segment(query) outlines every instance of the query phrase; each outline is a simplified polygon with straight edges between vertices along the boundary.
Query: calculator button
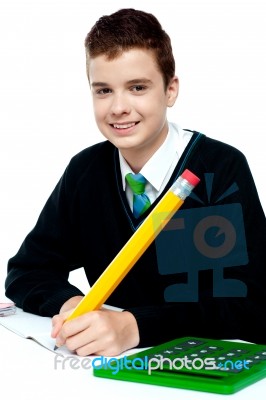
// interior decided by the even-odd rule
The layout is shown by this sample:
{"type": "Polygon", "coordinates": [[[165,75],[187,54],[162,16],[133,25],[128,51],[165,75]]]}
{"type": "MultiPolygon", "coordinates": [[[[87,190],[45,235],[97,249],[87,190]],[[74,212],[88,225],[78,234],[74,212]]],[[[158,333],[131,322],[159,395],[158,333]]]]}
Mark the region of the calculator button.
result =
{"type": "Polygon", "coordinates": [[[161,353],[164,354],[169,355],[174,354],[174,351],[169,349],[165,350],[161,353]]]}
{"type": "Polygon", "coordinates": [[[187,345],[192,347],[200,345],[205,343],[204,341],[198,340],[188,340],[187,343],[187,345]]]}
{"type": "Polygon", "coordinates": [[[170,351],[171,351],[171,354],[175,355],[179,354],[188,348],[176,346],[175,347],[171,347],[163,351],[163,352],[170,351]]]}
{"type": "Polygon", "coordinates": [[[221,351],[225,349],[223,347],[215,346],[210,346],[206,347],[206,348],[212,351],[221,351]]]}
{"type": "Polygon", "coordinates": [[[255,355],[250,358],[253,359],[261,361],[265,361],[266,359],[266,355],[263,355],[259,353],[256,353],[255,355]]]}
{"type": "Polygon", "coordinates": [[[188,355],[190,356],[188,357],[194,358],[199,357],[199,354],[197,353],[193,353],[188,355]]]}
{"type": "Polygon", "coordinates": [[[216,351],[217,350],[215,350],[210,347],[205,347],[200,350],[199,351],[200,354],[203,355],[211,354],[216,351]]]}
{"type": "Polygon", "coordinates": [[[231,353],[232,352],[236,354],[244,354],[249,353],[249,351],[245,349],[231,349],[231,353]]]}
{"type": "Polygon", "coordinates": [[[223,353],[219,355],[219,358],[223,357],[221,358],[226,359],[227,359],[231,358],[235,356],[236,355],[230,352],[227,353],[223,353]]]}
{"type": "Polygon", "coordinates": [[[252,366],[253,365],[261,363],[260,362],[260,360],[256,360],[249,358],[246,360],[250,369],[252,366]]]}
{"type": "Polygon", "coordinates": [[[184,342],[178,344],[176,347],[189,348],[195,347],[206,343],[207,342],[196,339],[190,339],[192,340],[188,340],[184,342]]]}
{"type": "Polygon", "coordinates": [[[184,342],[178,344],[174,346],[167,349],[165,349],[174,352],[171,354],[178,354],[181,352],[188,351],[188,350],[206,343],[206,342],[196,339],[194,340],[188,340],[184,342]]]}
{"type": "Polygon", "coordinates": [[[255,355],[259,355],[261,360],[266,360],[266,351],[261,351],[263,352],[259,352],[255,353],[255,355]]]}

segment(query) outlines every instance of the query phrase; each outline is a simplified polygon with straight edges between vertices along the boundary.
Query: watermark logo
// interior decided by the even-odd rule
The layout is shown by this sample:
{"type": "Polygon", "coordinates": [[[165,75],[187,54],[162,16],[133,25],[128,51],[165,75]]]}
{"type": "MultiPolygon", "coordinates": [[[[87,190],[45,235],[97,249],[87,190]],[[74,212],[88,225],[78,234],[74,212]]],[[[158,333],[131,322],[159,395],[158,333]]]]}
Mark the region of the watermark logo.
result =
{"type": "MultiPolygon", "coordinates": [[[[238,191],[238,185],[234,184],[211,205],[206,205],[192,192],[190,196],[204,206],[198,208],[179,210],[158,236],[155,241],[156,245],[159,273],[162,275],[187,273],[187,284],[175,284],[167,287],[164,294],[166,302],[192,301],[198,301],[198,272],[204,270],[213,270],[213,297],[247,297],[247,288],[245,283],[237,279],[224,279],[224,268],[248,264],[248,257],[242,207],[240,203],[224,204],[216,204],[231,194],[238,191]]],[[[210,204],[214,174],[205,174],[206,188],[208,201],[210,204]]]]}
{"type": "Polygon", "coordinates": [[[192,359],[187,356],[180,358],[175,358],[171,359],[163,356],[158,357],[150,358],[148,364],[148,372],[149,376],[154,370],[162,370],[166,368],[169,370],[174,370],[178,371],[184,369],[189,371],[194,370],[220,370],[225,371],[232,370],[249,369],[249,360],[225,360],[217,364],[217,360],[213,357],[205,358],[196,357],[192,359]]]}
{"type": "Polygon", "coordinates": [[[67,368],[69,368],[75,370],[83,369],[88,370],[92,368],[92,363],[93,359],[89,357],[80,357],[73,355],[65,357],[64,356],[60,354],[56,354],[54,358],[54,369],[56,370],[60,369],[63,370],[67,368]]]}
{"type": "Polygon", "coordinates": [[[55,370],[68,368],[76,370],[83,369],[88,370],[92,368],[110,370],[113,375],[117,374],[122,370],[133,370],[146,371],[150,376],[153,371],[168,369],[166,370],[174,370],[178,371],[184,369],[189,370],[215,370],[219,369],[223,371],[232,370],[249,369],[249,360],[223,360],[223,362],[216,363],[216,359],[212,357],[201,359],[203,358],[198,357],[191,359],[188,356],[172,358],[164,357],[162,355],[158,356],[130,357],[125,356],[120,358],[113,357],[109,358],[103,356],[90,358],[91,357],[85,357],[69,356],[65,357],[61,355],[57,354],[54,359],[54,368],[55,370]]]}

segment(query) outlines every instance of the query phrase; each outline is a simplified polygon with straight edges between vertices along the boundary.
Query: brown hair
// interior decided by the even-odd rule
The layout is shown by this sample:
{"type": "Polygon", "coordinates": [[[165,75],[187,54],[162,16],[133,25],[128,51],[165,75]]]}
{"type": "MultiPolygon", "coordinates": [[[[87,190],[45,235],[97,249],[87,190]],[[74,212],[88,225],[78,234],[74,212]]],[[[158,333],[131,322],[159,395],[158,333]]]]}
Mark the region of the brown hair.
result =
{"type": "Polygon", "coordinates": [[[170,37],[162,28],[156,17],[149,13],[129,8],[130,9],[122,9],[108,16],[103,16],[97,21],[88,34],[85,40],[86,55],[88,64],[90,59],[104,54],[108,60],[116,59],[123,51],[127,51],[134,48],[148,49],[153,51],[157,64],[164,80],[165,88],[167,87],[171,79],[175,73],[175,61],[173,55],[170,37]]]}

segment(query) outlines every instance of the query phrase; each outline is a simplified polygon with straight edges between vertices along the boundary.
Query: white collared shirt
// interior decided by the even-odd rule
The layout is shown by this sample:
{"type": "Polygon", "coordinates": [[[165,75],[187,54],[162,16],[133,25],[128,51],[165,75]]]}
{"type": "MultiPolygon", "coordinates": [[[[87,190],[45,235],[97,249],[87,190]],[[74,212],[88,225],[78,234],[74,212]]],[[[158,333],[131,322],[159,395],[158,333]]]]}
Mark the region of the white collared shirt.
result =
{"type": "MultiPolygon", "coordinates": [[[[148,181],[145,188],[145,191],[152,204],[162,192],[167,184],[185,148],[192,137],[193,133],[189,131],[185,131],[176,124],[172,123],[168,123],[169,128],[167,136],[160,148],[156,151],[143,167],[140,172],[148,181]]],[[[123,190],[125,190],[126,194],[131,210],[133,209],[133,194],[125,179],[126,174],[133,172],[119,150],[119,156],[123,190]]]]}

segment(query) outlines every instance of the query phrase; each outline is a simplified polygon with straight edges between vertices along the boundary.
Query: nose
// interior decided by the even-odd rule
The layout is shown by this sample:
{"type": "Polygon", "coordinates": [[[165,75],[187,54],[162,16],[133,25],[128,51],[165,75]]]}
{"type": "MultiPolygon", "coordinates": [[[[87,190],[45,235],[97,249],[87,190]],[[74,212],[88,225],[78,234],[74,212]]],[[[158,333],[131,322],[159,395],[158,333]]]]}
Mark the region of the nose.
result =
{"type": "Polygon", "coordinates": [[[125,95],[121,93],[116,93],[112,98],[111,108],[110,112],[114,115],[129,114],[131,109],[129,101],[126,95],[125,95]]]}

